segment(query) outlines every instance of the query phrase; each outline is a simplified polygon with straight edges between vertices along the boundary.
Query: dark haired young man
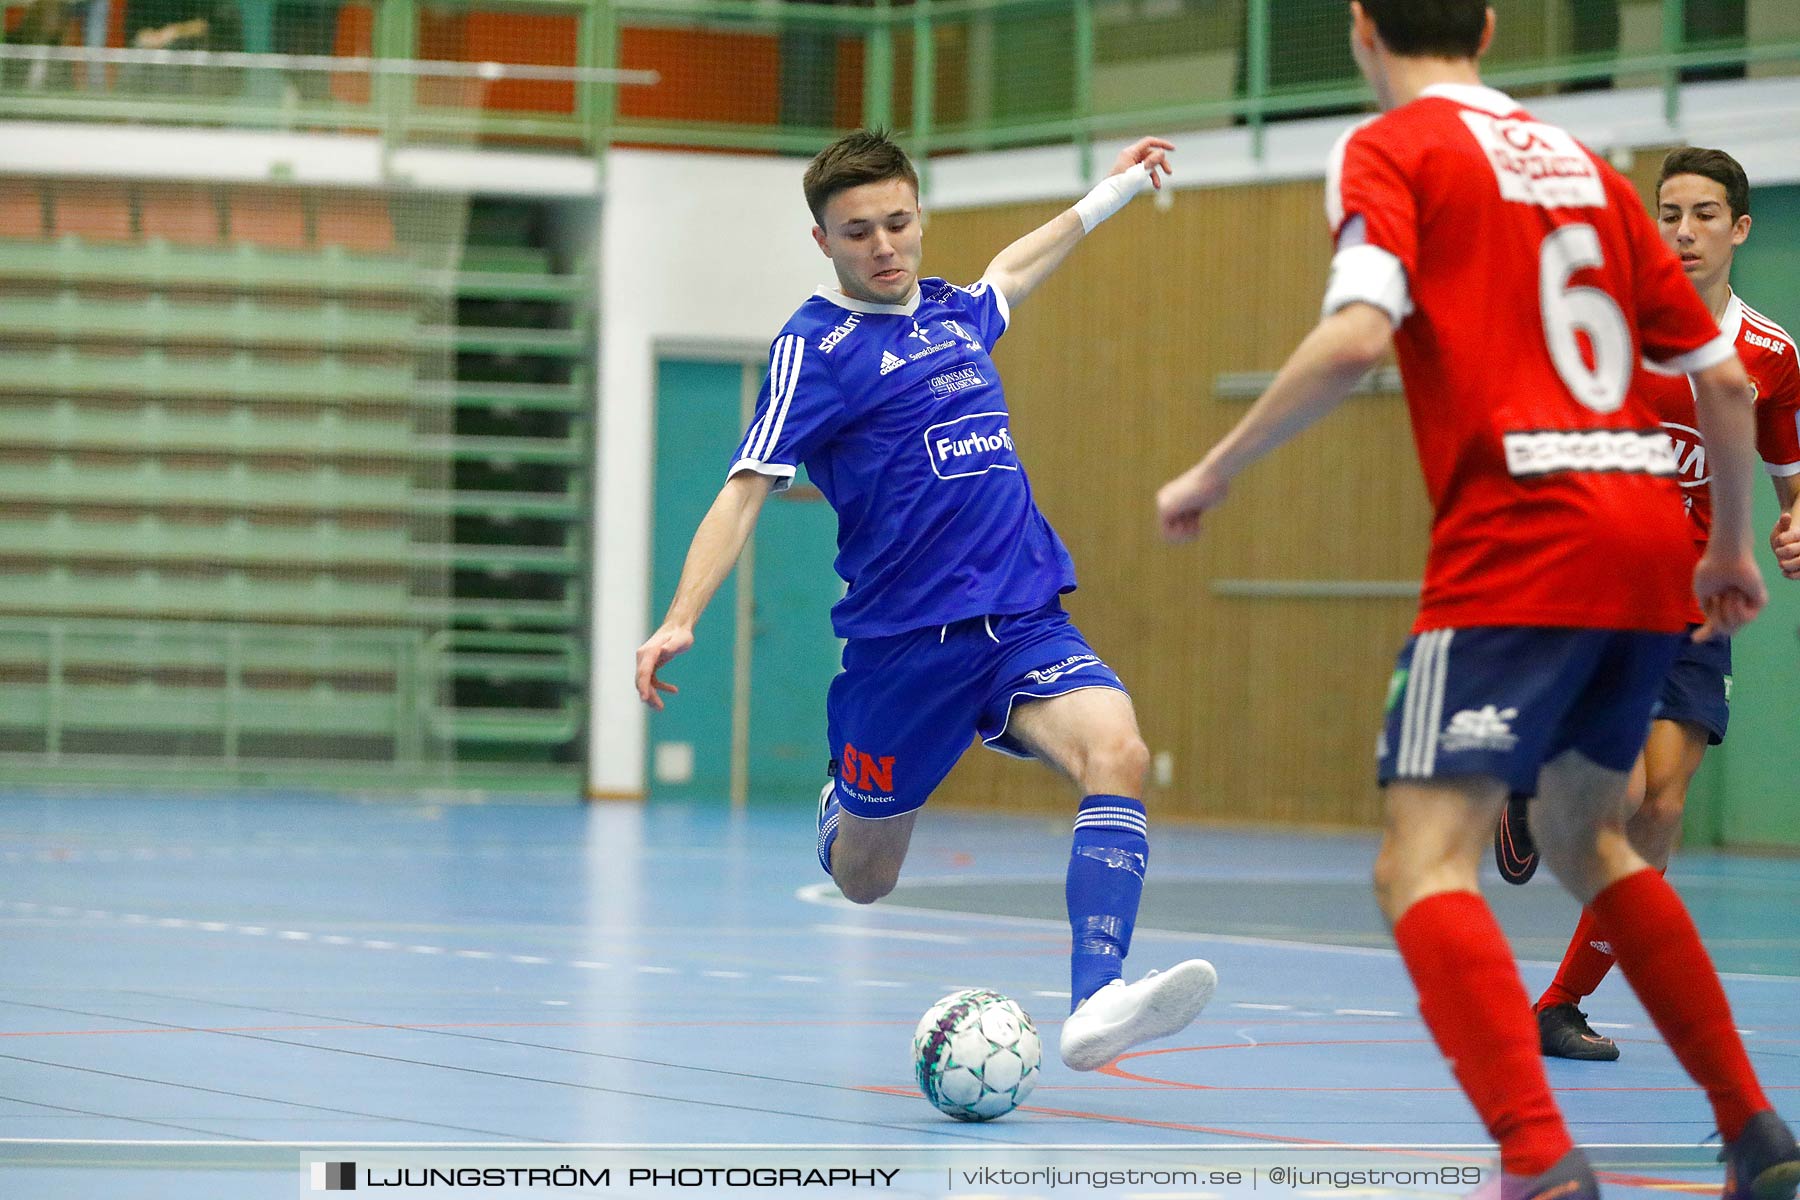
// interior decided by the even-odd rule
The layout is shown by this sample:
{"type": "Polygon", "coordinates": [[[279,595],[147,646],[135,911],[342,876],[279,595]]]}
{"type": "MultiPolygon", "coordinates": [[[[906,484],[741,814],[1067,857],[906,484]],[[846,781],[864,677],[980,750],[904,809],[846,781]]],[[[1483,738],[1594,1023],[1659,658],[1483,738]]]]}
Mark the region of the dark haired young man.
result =
{"type": "Polygon", "coordinates": [[[1711,962],[1679,897],[1628,843],[1621,815],[1628,771],[1642,745],[1658,688],[1683,641],[1691,587],[1707,619],[1698,636],[1735,632],[1767,598],[1749,547],[1752,426],[1745,370],[1623,179],[1562,129],[1536,121],[1509,97],[1481,85],[1476,60],[1492,38],[1493,14],[1480,0],[1368,0],[1350,4],[1352,49],[1385,114],[1349,132],[1334,152],[1327,183],[1328,216],[1337,247],[1321,319],[1237,428],[1157,496],[1166,536],[1190,539],[1241,469],[1331,409],[1394,344],[1435,516],[1419,614],[1394,676],[1378,757],[1388,816],[1374,889],[1420,997],[1421,1016],[1501,1152],[1503,1200],[1595,1196],[1594,1174],[1570,1137],[1549,1088],[1523,984],[1501,930],[1479,893],[1479,864],[1511,792],[1538,796],[1530,815],[1552,870],[1603,921],[1624,971],[1688,1072],[1705,1087],[1726,1141],[1728,1200],[1786,1200],[1800,1179],[1800,1151],[1760,1089],[1711,962]],[[1697,567],[1678,495],[1673,448],[1633,378],[1641,356],[1692,376],[1713,467],[1714,535],[1697,567]]]}
{"type": "MultiPolygon", "coordinates": [[[[1755,387],[1756,444],[1783,511],[1769,539],[1787,578],[1800,575],[1800,416],[1800,368],[1793,339],[1781,327],[1742,301],[1730,286],[1731,262],[1752,229],[1748,180],[1740,163],[1721,150],[1688,146],[1668,153],[1661,167],[1657,191],[1658,229],[1725,334],[1732,339],[1755,387]]],[[[1723,742],[1729,717],[1731,650],[1729,638],[1686,644],[1663,683],[1645,747],[1631,776],[1630,798],[1635,810],[1626,826],[1633,845],[1654,868],[1664,870],[1680,835],[1687,791],[1709,745],[1723,742]]],[[[1610,945],[1592,913],[1585,908],[1554,980],[1535,1005],[1542,1054],[1573,1059],[1611,1061],[1620,1055],[1616,1043],[1592,1030],[1578,1004],[1602,982],[1614,962],[1610,945]]],[[[1711,523],[1706,445],[1698,430],[1693,392],[1684,378],[1648,375],[1638,381],[1672,440],[1695,543],[1704,548],[1711,523]]],[[[1495,834],[1495,856],[1503,877],[1513,884],[1529,880],[1537,865],[1524,802],[1514,799],[1495,834]]],[[[1697,609],[1689,612],[1690,625],[1702,620],[1697,609]]]]}
{"type": "Polygon", "coordinates": [[[665,622],[637,651],[636,685],[644,703],[661,708],[659,669],[692,645],[694,624],[736,560],[769,493],[788,485],[801,463],[839,515],[837,570],[849,588],[831,615],[846,649],[826,701],[832,771],[820,795],[817,847],[821,864],[849,900],[869,904],[893,890],[920,809],[977,733],[994,750],[1045,761],[1081,788],[1065,889],[1072,932],[1071,1009],[1060,1038],[1063,1061],[1078,1071],[1098,1068],[1131,1046],[1184,1029],[1211,996],[1217,976],[1205,960],[1191,960],[1127,985],[1122,978],[1147,862],[1147,823],[1142,797],[1148,758],[1125,687],[1074,627],[1058,598],[1076,586],[1071,558],[1036,506],[1016,449],[999,377],[989,351],[1021,304],[1090,230],[1167,172],[1169,142],[1145,138],[1122,151],[1110,174],[1073,207],[1004,249],[969,288],[921,275],[922,231],[916,173],[903,152],[884,133],[863,131],[834,142],[814,159],[803,176],[816,244],[833,265],[839,287],[821,288],[790,319],[772,345],[770,373],[724,486],[696,533],[665,622]]]}

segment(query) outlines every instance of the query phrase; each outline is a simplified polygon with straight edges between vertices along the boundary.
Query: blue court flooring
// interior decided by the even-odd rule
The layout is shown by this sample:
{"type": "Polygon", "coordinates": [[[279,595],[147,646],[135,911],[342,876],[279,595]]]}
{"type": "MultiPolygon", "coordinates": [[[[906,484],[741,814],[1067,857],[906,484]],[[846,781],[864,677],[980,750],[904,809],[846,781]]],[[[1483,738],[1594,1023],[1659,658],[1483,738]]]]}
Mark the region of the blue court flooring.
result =
{"type": "MultiPolygon", "coordinates": [[[[273,795],[111,796],[68,791],[0,795],[0,1198],[305,1197],[313,1161],[612,1166],[608,1187],[397,1190],[394,1195],[644,1195],[626,1169],[900,1167],[887,1195],[1052,1195],[1083,1189],[997,1182],[990,1168],[1367,1165],[1408,1168],[1487,1163],[1483,1131],[1417,1019],[1413,993],[1367,894],[1374,837],[1243,831],[1152,822],[1152,871],[1127,975],[1199,954],[1218,965],[1221,991],[1193,1028],[1089,1076],[1064,1070],[1053,1053],[1068,991],[1061,889],[1067,821],[927,812],[899,891],[875,907],[849,906],[816,871],[809,806],[730,815],[722,806],[465,804],[273,795]],[[1042,1081],[1023,1111],[984,1126],[946,1120],[915,1092],[909,1042],[918,1015],[943,993],[977,984],[1013,995],[1034,1015],[1048,1048],[1042,1081]]],[[[1718,1192],[1709,1110],[1616,975],[1587,1007],[1624,1050],[1617,1064],[1547,1064],[1577,1140],[1593,1145],[1611,1196],[1718,1192]]],[[[1671,874],[1709,938],[1753,1060],[1778,1108],[1800,1113],[1800,861],[1698,853],[1679,856],[1671,874]]],[[[1547,983],[1575,917],[1574,904],[1545,879],[1524,888],[1487,887],[1535,990],[1547,983]]],[[[1360,1195],[1458,1195],[1471,1189],[1443,1184],[1351,1188],[1360,1195]]],[[[1184,1192],[1146,1182],[1141,1195],[1238,1194],[1206,1179],[1184,1192]]],[[[775,1181],[755,1195],[819,1194],[821,1187],[775,1181]]],[[[1294,1195],[1346,1195],[1344,1186],[1289,1186],[1294,1195]]],[[[717,1174],[686,1192],[737,1190],[717,1174]]]]}

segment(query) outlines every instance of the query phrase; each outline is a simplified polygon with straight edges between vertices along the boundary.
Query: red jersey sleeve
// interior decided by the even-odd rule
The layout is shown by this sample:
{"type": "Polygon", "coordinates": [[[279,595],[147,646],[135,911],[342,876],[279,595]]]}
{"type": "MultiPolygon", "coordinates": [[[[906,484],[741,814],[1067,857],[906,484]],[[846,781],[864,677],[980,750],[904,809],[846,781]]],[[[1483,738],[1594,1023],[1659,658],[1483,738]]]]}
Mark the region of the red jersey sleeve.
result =
{"type": "MultiPolygon", "coordinates": [[[[1678,258],[1662,241],[1638,197],[1628,185],[1611,187],[1612,201],[1620,206],[1633,257],[1632,271],[1642,356],[1667,372],[1693,373],[1723,361],[1736,351],[1731,341],[1720,333],[1717,323],[1682,270],[1678,258]]],[[[1608,180],[1624,181],[1613,172],[1608,180]]]]}
{"type": "Polygon", "coordinates": [[[1418,257],[1418,217],[1415,196],[1401,165],[1376,126],[1365,125],[1352,130],[1341,144],[1342,153],[1327,181],[1327,214],[1334,242],[1350,219],[1361,216],[1363,224],[1362,241],[1395,255],[1410,277],[1416,272],[1418,257]]]}
{"type": "Polygon", "coordinates": [[[1786,475],[1800,474],[1800,363],[1792,345],[1782,345],[1779,354],[1764,357],[1753,372],[1757,388],[1756,408],[1757,446],[1760,455],[1773,474],[1786,475]]]}

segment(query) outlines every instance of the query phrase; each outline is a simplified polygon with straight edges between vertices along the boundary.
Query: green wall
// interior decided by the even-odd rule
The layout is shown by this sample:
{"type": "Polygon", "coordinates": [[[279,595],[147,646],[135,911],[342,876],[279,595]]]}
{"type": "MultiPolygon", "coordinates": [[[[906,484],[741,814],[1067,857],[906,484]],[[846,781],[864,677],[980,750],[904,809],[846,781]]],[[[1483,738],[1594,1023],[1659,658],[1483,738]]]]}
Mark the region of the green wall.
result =
{"type": "MultiPolygon", "coordinates": [[[[1770,589],[1771,602],[1760,618],[1734,640],[1734,680],[1731,723],[1727,742],[1711,752],[1690,797],[1686,834],[1689,844],[1800,848],[1800,773],[1792,760],[1800,712],[1800,583],[1782,579],[1766,547],[1766,535],[1779,513],[1771,485],[1760,480],[1756,496],[1757,549],[1770,589]]],[[[1800,329],[1800,187],[1759,187],[1752,196],[1753,227],[1750,238],[1736,256],[1733,287],[1753,306],[1791,331],[1800,329]]]]}

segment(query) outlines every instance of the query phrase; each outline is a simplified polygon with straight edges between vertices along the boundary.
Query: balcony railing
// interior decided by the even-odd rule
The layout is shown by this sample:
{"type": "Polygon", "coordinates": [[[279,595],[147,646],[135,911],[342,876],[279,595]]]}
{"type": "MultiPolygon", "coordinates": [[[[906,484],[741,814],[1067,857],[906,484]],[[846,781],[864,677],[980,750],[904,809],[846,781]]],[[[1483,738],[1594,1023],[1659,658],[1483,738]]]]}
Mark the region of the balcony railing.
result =
{"type": "MultiPolygon", "coordinates": [[[[486,0],[0,0],[0,117],[379,133],[389,143],[507,144],[590,154],[620,142],[803,154],[845,129],[881,123],[897,130],[915,154],[1071,142],[1081,146],[1130,131],[1243,126],[1259,155],[1267,124],[1296,116],[1363,109],[1369,100],[1349,54],[1342,0],[871,0],[855,6],[775,0],[486,0]]],[[[1655,87],[1672,115],[1685,79],[1800,74],[1800,27],[1786,14],[1792,0],[1746,0],[1737,7],[1698,0],[1496,0],[1500,30],[1485,65],[1490,82],[1528,95],[1616,87],[1655,87]]]]}

